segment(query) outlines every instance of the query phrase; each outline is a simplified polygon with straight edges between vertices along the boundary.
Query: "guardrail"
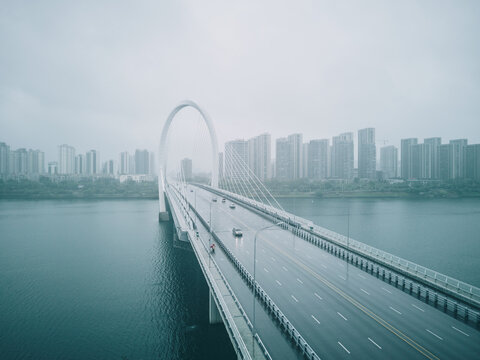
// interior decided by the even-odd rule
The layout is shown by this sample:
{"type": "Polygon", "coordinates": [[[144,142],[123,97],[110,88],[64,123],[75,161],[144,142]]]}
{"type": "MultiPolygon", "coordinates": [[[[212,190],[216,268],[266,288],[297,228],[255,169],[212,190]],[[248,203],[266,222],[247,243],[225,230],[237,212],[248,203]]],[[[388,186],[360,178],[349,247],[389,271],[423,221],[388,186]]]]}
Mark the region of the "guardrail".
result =
{"type": "MultiPolygon", "coordinates": [[[[222,293],[221,292],[216,283],[209,273],[201,266],[210,288],[212,288],[215,300],[222,315],[225,320],[224,323],[234,342],[243,359],[251,359],[249,352],[236,326],[231,326],[231,323],[235,323],[233,318],[223,297],[217,295],[222,293]]],[[[204,260],[203,256],[199,253],[195,246],[197,241],[202,245],[206,253],[209,254],[209,250],[206,245],[204,239],[198,234],[197,236],[195,222],[185,206],[186,203],[179,198],[177,193],[173,190],[172,194],[176,197],[177,202],[181,207],[181,213],[184,219],[189,225],[189,236],[193,246],[192,246],[200,262],[204,260]]],[[[220,276],[234,302],[250,330],[254,329],[246,313],[237,298],[226,278],[213,257],[209,256],[211,262],[220,276]]],[[[258,334],[254,335],[261,352],[267,360],[273,360],[258,334]]],[[[203,266],[207,266],[206,264],[202,264],[203,266]]]]}
{"type": "MultiPolygon", "coordinates": [[[[361,242],[313,224],[312,222],[284,211],[231,192],[221,189],[215,189],[205,185],[197,185],[220,196],[228,197],[233,200],[244,204],[272,218],[273,221],[281,221],[288,224],[290,230],[306,240],[315,237],[325,240],[350,252],[354,253],[379,264],[404,276],[419,282],[422,284],[462,302],[455,306],[465,310],[465,317],[477,319],[473,321],[479,326],[479,319],[478,310],[480,310],[480,289],[474,286],[414,263],[368,245],[361,242]],[[467,304],[475,309],[470,309],[461,303],[467,304]]],[[[456,317],[459,311],[454,311],[456,317]]]]}
{"type": "MultiPolygon", "coordinates": [[[[285,332],[306,358],[312,360],[320,360],[320,358],[303,337],[264,290],[237,258],[216,234],[213,231],[211,234],[220,247],[237,269],[241,276],[256,295],[285,332]]],[[[191,209],[206,228],[210,229],[209,225],[187,199],[188,204],[191,209]]]]}

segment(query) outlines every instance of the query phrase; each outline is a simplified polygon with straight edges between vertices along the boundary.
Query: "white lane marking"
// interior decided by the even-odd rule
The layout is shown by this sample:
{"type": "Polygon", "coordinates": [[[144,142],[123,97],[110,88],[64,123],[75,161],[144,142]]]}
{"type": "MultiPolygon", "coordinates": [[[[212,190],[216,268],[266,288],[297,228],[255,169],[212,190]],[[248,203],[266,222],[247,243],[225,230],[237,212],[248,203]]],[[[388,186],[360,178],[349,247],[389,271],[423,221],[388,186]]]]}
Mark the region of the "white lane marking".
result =
{"type": "Polygon", "coordinates": [[[374,345],[380,349],[382,349],[381,346],[380,346],[374,341],[370,338],[368,336],[368,340],[374,344],[374,345]]]}
{"type": "Polygon", "coordinates": [[[413,304],[411,304],[412,306],[421,311],[423,312],[425,311],[421,308],[413,304]]]}
{"type": "Polygon", "coordinates": [[[297,281],[302,284],[304,283],[299,279],[297,277],[297,281]]]}
{"type": "Polygon", "coordinates": [[[283,286],[282,285],[277,279],[276,281],[279,286],[283,286]]]}
{"type": "Polygon", "coordinates": [[[457,328],[453,326],[452,327],[453,329],[463,334],[468,337],[469,337],[469,334],[468,334],[457,328]]]}
{"type": "Polygon", "coordinates": [[[346,280],[346,278],[340,275],[337,276],[339,277],[343,280],[346,280]]]}
{"type": "Polygon", "coordinates": [[[288,271],[288,269],[284,266],[282,266],[282,267],[284,271],[288,271]]]}
{"type": "Polygon", "coordinates": [[[320,321],[313,315],[311,315],[312,318],[319,324],[320,324],[320,321]]]}
{"type": "Polygon", "coordinates": [[[225,261],[225,259],[224,258],[220,258],[220,261],[225,261]]]}
{"type": "Polygon", "coordinates": [[[364,276],[361,274],[356,274],[363,279],[366,279],[365,276],[364,276]]]}
{"type": "Polygon", "coordinates": [[[392,292],[388,290],[387,289],[382,287],[382,289],[388,293],[392,294],[392,292]]]}
{"type": "Polygon", "coordinates": [[[273,257],[271,257],[272,261],[276,261],[277,260],[273,257]]]}
{"type": "Polygon", "coordinates": [[[263,249],[261,249],[264,254],[265,252],[265,250],[263,249]]]}
{"type": "Polygon", "coordinates": [[[342,263],[339,263],[340,266],[344,267],[346,266],[342,263]]]}
{"type": "Polygon", "coordinates": [[[338,312],[336,313],[346,321],[348,321],[346,317],[341,314],[341,313],[338,312]]]}
{"type": "Polygon", "coordinates": [[[321,296],[320,296],[316,293],[313,294],[318,298],[318,299],[323,300],[321,296]]]}
{"type": "Polygon", "coordinates": [[[264,271],[268,273],[269,273],[268,269],[264,268],[264,271]]]}
{"type": "Polygon", "coordinates": [[[296,296],[291,295],[292,298],[297,302],[299,301],[294,297],[296,296]]]}
{"type": "Polygon", "coordinates": [[[350,353],[350,352],[342,343],[338,341],[338,343],[349,355],[350,353]]]}
{"type": "Polygon", "coordinates": [[[246,250],[244,251],[248,254],[250,254],[248,250],[246,250]]]}
{"type": "Polygon", "coordinates": [[[321,264],[322,267],[326,269],[328,268],[323,264],[321,264]]]}
{"type": "Polygon", "coordinates": [[[307,254],[306,256],[308,259],[312,259],[312,257],[311,256],[307,254]]]}
{"type": "Polygon", "coordinates": [[[389,308],[393,311],[399,314],[399,315],[403,314],[401,312],[394,308],[390,306],[389,308]]]}
{"type": "Polygon", "coordinates": [[[360,289],[361,291],[368,295],[370,295],[370,293],[365,290],[361,288],[360,289]]]}
{"type": "Polygon", "coordinates": [[[258,263],[258,259],[256,259],[255,262],[258,263]]]}
{"type": "Polygon", "coordinates": [[[443,338],[442,338],[433,332],[428,329],[425,329],[425,330],[434,336],[441,340],[443,340],[443,338]]]}

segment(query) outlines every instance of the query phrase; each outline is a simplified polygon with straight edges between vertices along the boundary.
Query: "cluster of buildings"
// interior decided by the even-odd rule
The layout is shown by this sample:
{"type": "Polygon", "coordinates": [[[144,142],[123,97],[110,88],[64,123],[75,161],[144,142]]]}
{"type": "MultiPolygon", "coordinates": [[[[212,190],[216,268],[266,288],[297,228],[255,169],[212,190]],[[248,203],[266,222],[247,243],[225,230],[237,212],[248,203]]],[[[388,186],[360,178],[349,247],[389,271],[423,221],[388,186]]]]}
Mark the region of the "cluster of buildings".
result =
{"type": "Polygon", "coordinates": [[[9,145],[3,142],[0,142],[0,178],[3,178],[11,176],[29,176],[34,177],[45,173],[45,155],[43,151],[22,148],[14,150],[11,150],[9,145]]]}
{"type": "Polygon", "coordinates": [[[127,152],[122,152],[119,157],[119,161],[111,160],[100,162],[100,153],[96,150],[87,151],[85,154],[78,154],[73,146],[63,144],[58,146],[58,156],[56,161],[51,161],[45,164],[45,153],[39,150],[27,150],[23,148],[15,150],[11,150],[9,146],[2,142],[0,145],[0,178],[22,178],[35,179],[41,176],[49,176],[57,178],[113,177],[119,178],[122,181],[130,180],[139,181],[145,181],[154,180],[155,171],[154,154],[146,150],[136,150],[132,155],[127,152]]]}
{"type": "Polygon", "coordinates": [[[225,151],[219,154],[219,178],[227,180],[236,180],[246,176],[254,176],[263,181],[273,179],[288,181],[304,178],[315,180],[329,179],[350,180],[355,178],[375,180],[383,179],[426,180],[480,179],[480,144],[469,145],[466,139],[452,140],[447,144],[442,144],[441,138],[427,138],[420,144],[416,138],[402,139],[400,149],[392,145],[380,147],[378,159],[374,127],[358,130],[357,143],[357,158],[355,163],[354,133],[350,132],[340,134],[331,139],[315,139],[303,143],[303,134],[293,134],[275,140],[275,158],[272,157],[272,142],[270,134],[263,134],[247,140],[240,139],[229,141],[225,144],[225,151]]]}

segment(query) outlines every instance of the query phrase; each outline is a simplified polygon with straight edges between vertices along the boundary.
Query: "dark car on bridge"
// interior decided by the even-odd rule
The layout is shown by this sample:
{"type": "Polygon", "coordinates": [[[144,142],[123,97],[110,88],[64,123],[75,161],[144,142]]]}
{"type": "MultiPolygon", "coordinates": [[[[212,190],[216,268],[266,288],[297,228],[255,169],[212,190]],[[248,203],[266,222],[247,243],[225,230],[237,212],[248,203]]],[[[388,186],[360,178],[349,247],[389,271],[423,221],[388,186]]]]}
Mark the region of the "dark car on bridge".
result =
{"type": "Polygon", "coordinates": [[[232,232],[235,237],[239,237],[243,236],[242,230],[237,228],[233,228],[232,231],[232,232]]]}

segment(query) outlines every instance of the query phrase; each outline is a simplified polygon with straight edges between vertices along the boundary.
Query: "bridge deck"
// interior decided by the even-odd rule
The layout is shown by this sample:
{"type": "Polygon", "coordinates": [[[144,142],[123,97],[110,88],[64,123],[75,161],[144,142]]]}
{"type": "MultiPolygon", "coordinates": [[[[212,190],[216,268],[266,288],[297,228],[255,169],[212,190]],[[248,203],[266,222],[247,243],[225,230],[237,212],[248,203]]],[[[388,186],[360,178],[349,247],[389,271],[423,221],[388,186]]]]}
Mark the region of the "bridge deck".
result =
{"type": "MultiPolygon", "coordinates": [[[[480,352],[480,332],[372,276],[336,257],[280,228],[274,228],[260,233],[257,238],[257,281],[270,296],[317,353],[323,358],[359,358],[384,359],[425,358],[434,359],[441,358],[456,359],[475,358],[480,352]]],[[[207,191],[196,187],[196,207],[203,218],[208,219],[211,206],[212,224],[215,232],[249,271],[253,274],[253,237],[256,230],[270,224],[262,217],[240,206],[230,210],[229,202],[223,203],[219,197],[217,204],[211,201],[213,195],[207,191]],[[231,233],[233,227],[242,228],[244,237],[236,240],[231,233]]],[[[188,199],[194,204],[194,193],[187,191],[188,199]]]]}

